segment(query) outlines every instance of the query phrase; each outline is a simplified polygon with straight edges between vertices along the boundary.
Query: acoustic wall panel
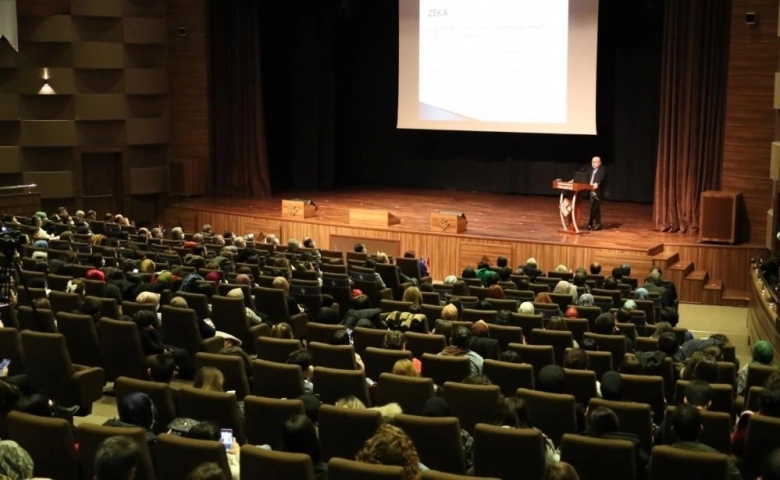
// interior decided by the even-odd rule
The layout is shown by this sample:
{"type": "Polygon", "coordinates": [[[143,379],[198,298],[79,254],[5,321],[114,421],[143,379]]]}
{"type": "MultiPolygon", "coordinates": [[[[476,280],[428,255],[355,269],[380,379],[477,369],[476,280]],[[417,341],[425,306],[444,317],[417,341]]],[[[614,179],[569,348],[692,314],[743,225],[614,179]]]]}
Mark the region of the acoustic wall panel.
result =
{"type": "Polygon", "coordinates": [[[166,119],[158,118],[151,118],[147,119],[127,119],[127,143],[130,145],[142,145],[163,144],[168,142],[168,123],[166,119]]]}
{"type": "Polygon", "coordinates": [[[122,17],[124,12],[123,0],[71,0],[71,15],[78,16],[111,17],[122,17]]]}
{"type": "Polygon", "coordinates": [[[167,24],[165,18],[124,18],[124,43],[129,44],[152,44],[165,45],[167,42],[167,24]]]}
{"type": "Polygon", "coordinates": [[[74,196],[74,177],[72,171],[56,171],[52,172],[24,172],[22,181],[26,184],[37,184],[40,192],[43,199],[51,199],[70,198],[74,196]]]}
{"type": "Polygon", "coordinates": [[[0,173],[4,174],[9,173],[15,173],[22,172],[23,169],[18,147],[14,146],[4,146],[0,148],[0,173]]]}
{"type": "Polygon", "coordinates": [[[53,68],[58,67],[72,67],[73,63],[72,47],[70,43],[40,43],[20,42],[18,64],[21,67],[53,68]]]}
{"type": "Polygon", "coordinates": [[[74,97],[67,95],[63,96],[59,95],[22,95],[19,101],[21,120],[73,120],[75,117],[75,106],[74,97]]]}
{"type": "Polygon", "coordinates": [[[22,68],[18,70],[19,85],[18,86],[18,92],[24,95],[39,95],[44,84],[48,84],[55,95],[70,95],[75,93],[74,71],[70,68],[45,68],[38,67],[34,68],[22,68]]]}
{"type": "Polygon", "coordinates": [[[167,13],[167,2],[158,0],[124,0],[124,17],[165,17],[167,13]]]}
{"type": "Polygon", "coordinates": [[[19,142],[20,146],[39,147],[59,147],[74,146],[76,143],[76,130],[74,121],[62,120],[51,120],[47,121],[20,121],[21,130],[19,142]]]}
{"type": "Polygon", "coordinates": [[[167,192],[168,180],[168,171],[167,167],[156,167],[152,168],[130,168],[130,191],[131,195],[143,195],[161,193],[167,192]]]}
{"type": "Polygon", "coordinates": [[[77,137],[78,145],[83,146],[95,146],[122,145],[126,143],[125,121],[79,121],[77,124],[77,137]]]}
{"type": "Polygon", "coordinates": [[[123,39],[123,27],[124,21],[120,18],[72,16],[73,42],[89,42],[122,43],[123,39]]]}
{"type": "Polygon", "coordinates": [[[123,94],[125,86],[124,73],[120,70],[90,70],[75,70],[74,74],[76,91],[77,94],[123,94]]]}
{"type": "Polygon", "coordinates": [[[125,101],[124,95],[114,94],[83,94],[75,97],[76,101],[76,120],[124,120],[126,116],[125,101]]]}
{"type": "Polygon", "coordinates": [[[167,71],[163,69],[130,68],[125,70],[125,80],[126,82],[125,93],[133,95],[143,95],[147,94],[152,95],[166,94],[168,90],[168,80],[167,71]]]}
{"type": "Polygon", "coordinates": [[[83,69],[124,69],[124,59],[123,46],[121,43],[101,42],[78,42],[73,44],[73,67],[83,69]]]}
{"type": "Polygon", "coordinates": [[[70,15],[53,15],[46,17],[28,17],[24,16],[19,18],[19,39],[23,42],[50,43],[68,43],[72,41],[73,37],[73,33],[70,15]]]}
{"type": "Polygon", "coordinates": [[[18,120],[20,115],[19,108],[18,96],[11,94],[0,94],[0,121],[13,121],[18,120]]]}

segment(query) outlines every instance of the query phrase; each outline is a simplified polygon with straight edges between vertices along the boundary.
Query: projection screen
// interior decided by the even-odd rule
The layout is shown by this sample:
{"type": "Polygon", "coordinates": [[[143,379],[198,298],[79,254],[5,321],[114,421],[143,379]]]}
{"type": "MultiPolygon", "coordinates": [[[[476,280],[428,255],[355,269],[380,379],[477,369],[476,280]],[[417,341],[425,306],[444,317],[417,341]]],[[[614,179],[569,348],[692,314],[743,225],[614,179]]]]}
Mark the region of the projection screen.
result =
{"type": "Polygon", "coordinates": [[[398,128],[411,129],[596,135],[596,87],[598,20],[598,0],[399,0],[399,63],[398,128]]]}

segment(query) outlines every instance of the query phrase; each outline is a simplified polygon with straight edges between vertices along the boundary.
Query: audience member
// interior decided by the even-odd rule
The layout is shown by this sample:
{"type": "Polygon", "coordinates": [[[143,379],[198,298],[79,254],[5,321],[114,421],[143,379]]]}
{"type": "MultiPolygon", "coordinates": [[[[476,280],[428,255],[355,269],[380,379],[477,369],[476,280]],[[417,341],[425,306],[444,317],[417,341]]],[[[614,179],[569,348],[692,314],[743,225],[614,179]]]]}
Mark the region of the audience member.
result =
{"type": "Polygon", "coordinates": [[[117,407],[119,418],[106,421],[103,425],[117,427],[140,427],[144,429],[144,433],[146,440],[151,448],[156,442],[157,438],[154,432],[156,427],[156,421],[157,413],[154,404],[149,396],[143,393],[135,392],[122,397],[117,403],[117,407]]]}
{"type": "Polygon", "coordinates": [[[544,480],[580,480],[580,478],[573,466],[565,462],[556,462],[547,466],[544,477],[544,480]]]}
{"type": "MultiPolygon", "coordinates": [[[[492,422],[493,425],[505,428],[533,429],[539,431],[538,429],[533,427],[528,417],[526,404],[522,399],[515,397],[508,397],[503,399],[499,404],[492,422]]],[[[545,461],[548,466],[559,460],[559,456],[555,449],[553,442],[541,431],[545,449],[545,461]]]]}
{"type": "MultiPolygon", "coordinates": [[[[185,436],[188,438],[196,440],[219,441],[221,437],[221,430],[219,425],[213,422],[207,421],[202,421],[191,427],[185,436]]],[[[240,447],[237,441],[234,440],[230,449],[227,449],[227,459],[231,474],[233,480],[240,480],[240,447]]]]}
{"type": "MultiPolygon", "coordinates": [[[[672,417],[672,432],[676,438],[676,442],[671,445],[674,448],[698,452],[702,452],[719,453],[715,449],[699,441],[699,437],[702,430],[701,417],[700,410],[694,406],[686,404],[682,404],[677,406],[672,417]]],[[[728,475],[730,480],[741,480],[742,477],[731,457],[728,457],[728,475]]]]}
{"type": "Polygon", "coordinates": [[[384,423],[371,438],[367,440],[355,457],[358,462],[373,464],[397,466],[403,467],[404,473],[403,480],[416,480],[420,478],[420,471],[428,470],[421,463],[417,452],[411,439],[399,428],[384,423]]]}
{"type": "MultiPolygon", "coordinates": [[[[118,435],[106,438],[99,446],[95,455],[94,466],[94,480],[131,480],[135,478],[135,472],[140,459],[140,451],[137,443],[131,437],[118,435]]],[[[32,475],[32,469],[27,476],[18,478],[30,478],[32,475]]],[[[9,478],[16,478],[18,477],[9,476],[9,478]]]]}
{"type": "Polygon", "coordinates": [[[649,457],[648,453],[641,447],[641,441],[639,437],[633,433],[625,432],[621,430],[620,422],[617,415],[612,409],[604,407],[589,407],[585,415],[585,430],[582,435],[599,439],[618,440],[625,440],[631,442],[634,447],[636,468],[637,474],[636,478],[643,478],[645,470],[647,466],[649,457]]]}
{"type": "Polygon", "coordinates": [[[766,340],[760,340],[753,345],[752,361],[741,368],[738,375],[737,390],[737,394],[742,395],[746,393],[748,370],[751,366],[769,366],[775,368],[778,366],[773,362],[774,356],[774,350],[770,342],[766,340]]]}
{"type": "Polygon", "coordinates": [[[471,350],[470,347],[472,336],[468,328],[460,326],[453,330],[449,340],[449,345],[439,354],[447,356],[466,356],[470,362],[470,369],[472,374],[481,374],[484,360],[479,354],[471,350]]]}
{"type": "MultiPolygon", "coordinates": [[[[29,453],[16,442],[12,440],[2,440],[0,443],[0,478],[6,478],[12,480],[20,480],[33,478],[34,466],[33,460],[29,453]]],[[[96,480],[102,480],[104,477],[95,476],[96,480]]],[[[105,477],[111,479],[113,477],[105,477]]]]}

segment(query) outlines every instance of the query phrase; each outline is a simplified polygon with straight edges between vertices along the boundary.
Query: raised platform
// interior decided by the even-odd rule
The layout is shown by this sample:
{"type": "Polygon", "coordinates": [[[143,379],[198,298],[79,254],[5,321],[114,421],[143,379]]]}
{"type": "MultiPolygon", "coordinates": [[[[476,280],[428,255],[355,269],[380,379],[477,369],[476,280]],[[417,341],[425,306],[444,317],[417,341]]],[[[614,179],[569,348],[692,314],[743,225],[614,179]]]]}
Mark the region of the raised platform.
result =
{"type": "Polygon", "coordinates": [[[395,256],[409,250],[431,258],[433,278],[440,280],[449,274],[458,273],[467,265],[475,265],[484,254],[493,260],[500,255],[506,256],[513,267],[522,264],[529,257],[538,258],[541,269],[554,269],[559,263],[574,268],[598,261],[607,273],[615,266],[625,263],[632,265],[632,276],[643,278],[653,265],[658,266],[681,287],[681,300],[694,303],[747,305],[749,286],[749,258],[767,253],[762,245],[744,245],[732,246],[699,244],[696,235],[665,234],[652,229],[652,206],[628,203],[605,202],[602,208],[604,230],[576,236],[559,233],[558,197],[535,197],[452,191],[388,188],[364,188],[319,192],[294,192],[267,198],[205,198],[174,202],[165,209],[163,221],[168,225],[182,225],[186,231],[199,230],[202,224],[209,223],[218,232],[230,230],[239,234],[276,234],[282,239],[312,237],[320,248],[350,250],[355,242],[365,240],[369,249],[381,248],[395,256]],[[467,231],[459,233],[430,232],[430,213],[437,210],[454,210],[465,213],[468,220],[467,231]],[[283,218],[279,209],[280,199],[294,197],[311,198],[319,205],[316,215],[310,218],[283,218]],[[400,223],[385,227],[350,224],[350,209],[373,209],[386,211],[399,219],[400,223]]]}

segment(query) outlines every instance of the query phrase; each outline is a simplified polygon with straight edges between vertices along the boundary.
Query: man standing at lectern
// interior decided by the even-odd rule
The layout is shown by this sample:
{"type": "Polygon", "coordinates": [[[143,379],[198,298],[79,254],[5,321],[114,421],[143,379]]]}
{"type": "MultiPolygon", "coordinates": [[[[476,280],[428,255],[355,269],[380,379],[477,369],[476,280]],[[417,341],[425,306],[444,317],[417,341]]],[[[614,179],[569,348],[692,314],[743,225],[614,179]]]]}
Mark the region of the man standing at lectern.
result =
{"type": "Polygon", "coordinates": [[[604,182],[606,174],[605,168],[602,164],[600,157],[596,156],[592,158],[590,170],[588,168],[589,183],[594,187],[590,194],[591,207],[588,225],[588,229],[594,231],[602,229],[601,220],[601,203],[603,198],[604,188],[604,182]]]}

